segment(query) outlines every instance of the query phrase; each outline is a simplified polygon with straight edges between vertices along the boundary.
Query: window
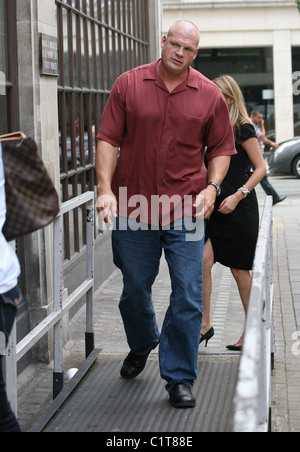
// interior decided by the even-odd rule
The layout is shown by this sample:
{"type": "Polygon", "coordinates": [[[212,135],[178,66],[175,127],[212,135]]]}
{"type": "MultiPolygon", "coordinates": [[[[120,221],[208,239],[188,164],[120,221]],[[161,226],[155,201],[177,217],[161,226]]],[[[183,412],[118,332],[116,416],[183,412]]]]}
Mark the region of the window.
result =
{"type": "Polygon", "coordinates": [[[14,131],[18,128],[17,88],[16,73],[16,62],[17,58],[16,41],[16,36],[15,32],[16,28],[15,5],[15,0],[0,0],[0,134],[3,134],[14,131]]]}
{"type": "Polygon", "coordinates": [[[294,110],[294,136],[300,136],[300,47],[293,47],[292,49],[293,83],[293,90],[294,110]]]}
{"type": "MultiPolygon", "coordinates": [[[[57,19],[60,53],[60,76],[58,82],[59,131],[60,137],[61,194],[63,202],[90,190],[95,191],[95,175],[94,168],[96,145],[96,137],[100,124],[100,118],[114,82],[120,74],[134,67],[147,63],[149,56],[148,43],[149,39],[148,24],[148,0],[56,0],[57,19]]],[[[75,212],[72,222],[68,215],[64,218],[65,234],[65,258],[70,259],[74,253],[79,252],[85,242],[84,233],[79,226],[81,216],[86,212],[75,212]]]]}
{"type": "Polygon", "coordinates": [[[272,94],[274,85],[273,70],[273,48],[265,47],[267,48],[238,48],[200,49],[199,54],[196,60],[195,68],[211,80],[216,77],[226,74],[233,76],[237,81],[243,92],[249,113],[254,109],[258,109],[264,113],[266,132],[272,137],[275,133],[274,101],[272,94]]]}

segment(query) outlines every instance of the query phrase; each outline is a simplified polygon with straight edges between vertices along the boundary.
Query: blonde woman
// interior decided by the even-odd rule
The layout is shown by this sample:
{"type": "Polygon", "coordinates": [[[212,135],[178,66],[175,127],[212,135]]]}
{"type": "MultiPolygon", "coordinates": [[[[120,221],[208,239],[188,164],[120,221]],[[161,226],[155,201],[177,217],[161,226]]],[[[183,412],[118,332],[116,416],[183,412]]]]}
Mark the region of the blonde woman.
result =
{"type": "MultiPolygon", "coordinates": [[[[208,342],[214,336],[214,330],[211,324],[210,313],[210,302],[212,290],[212,282],[211,271],[214,263],[218,262],[230,269],[236,281],[243,306],[246,314],[252,279],[250,272],[253,265],[259,227],[259,214],[257,198],[254,190],[266,174],[266,166],[259,147],[255,131],[247,112],[243,95],[236,81],[231,76],[222,76],[213,81],[219,87],[227,102],[235,135],[237,155],[233,156],[229,170],[221,188],[221,194],[217,199],[214,212],[207,223],[205,248],[204,253],[203,321],[201,339],[200,343],[204,341],[208,342]]],[[[228,346],[228,350],[241,351],[243,344],[243,334],[236,344],[228,346]]]]}

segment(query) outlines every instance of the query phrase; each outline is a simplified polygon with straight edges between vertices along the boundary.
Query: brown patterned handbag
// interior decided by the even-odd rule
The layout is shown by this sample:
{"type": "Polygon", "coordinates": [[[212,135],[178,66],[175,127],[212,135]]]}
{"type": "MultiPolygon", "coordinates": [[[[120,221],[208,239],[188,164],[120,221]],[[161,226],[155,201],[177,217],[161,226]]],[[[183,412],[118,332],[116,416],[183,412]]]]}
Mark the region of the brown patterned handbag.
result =
{"type": "Polygon", "coordinates": [[[2,154],[5,177],[6,202],[7,208],[6,221],[3,228],[3,233],[6,239],[10,241],[26,234],[31,233],[48,225],[54,220],[59,211],[59,201],[57,193],[42,160],[38,154],[36,143],[32,138],[26,137],[21,131],[16,133],[0,136],[0,140],[2,147],[2,154]]]}

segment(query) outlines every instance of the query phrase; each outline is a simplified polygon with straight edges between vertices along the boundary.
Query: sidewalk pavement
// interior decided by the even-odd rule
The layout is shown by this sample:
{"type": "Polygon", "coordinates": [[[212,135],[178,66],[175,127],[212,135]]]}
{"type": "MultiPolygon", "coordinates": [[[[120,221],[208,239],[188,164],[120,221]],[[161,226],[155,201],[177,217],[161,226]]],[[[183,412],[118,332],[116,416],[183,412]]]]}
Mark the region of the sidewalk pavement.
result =
{"type": "Polygon", "coordinates": [[[275,364],[276,368],[273,380],[273,404],[272,408],[273,426],[273,432],[300,432],[300,201],[299,197],[290,195],[285,202],[274,208],[274,276],[275,284],[274,291],[275,297],[274,306],[275,339],[276,347],[275,364]]]}
{"type": "MultiPolygon", "coordinates": [[[[273,377],[272,412],[272,422],[273,432],[300,432],[300,340],[297,333],[300,329],[300,264],[299,260],[300,242],[300,196],[289,196],[287,200],[274,208],[274,268],[275,290],[274,320],[275,324],[276,355],[275,360],[276,369],[273,377]]],[[[227,351],[226,345],[236,342],[244,330],[244,314],[237,289],[229,269],[216,265],[213,272],[212,320],[216,333],[206,349],[201,345],[199,351],[199,361],[223,361],[236,362],[240,359],[238,354],[227,351]]],[[[95,294],[94,316],[95,320],[95,345],[102,350],[100,357],[124,359],[128,352],[128,347],[118,309],[118,304],[122,286],[122,278],[119,271],[115,271],[95,294]]],[[[19,419],[23,431],[27,431],[51,401],[52,381],[52,366],[35,364],[26,369],[18,379],[19,419]]],[[[83,308],[72,321],[69,340],[64,349],[64,370],[80,367],[84,359],[84,341],[85,311],[83,308]]],[[[167,266],[162,257],[160,272],[153,289],[153,293],[158,323],[161,327],[168,302],[170,291],[170,283],[167,266]]],[[[264,194],[259,187],[258,192],[261,207],[264,202],[264,194]]],[[[158,360],[157,350],[151,354],[151,360],[158,360]]]]}

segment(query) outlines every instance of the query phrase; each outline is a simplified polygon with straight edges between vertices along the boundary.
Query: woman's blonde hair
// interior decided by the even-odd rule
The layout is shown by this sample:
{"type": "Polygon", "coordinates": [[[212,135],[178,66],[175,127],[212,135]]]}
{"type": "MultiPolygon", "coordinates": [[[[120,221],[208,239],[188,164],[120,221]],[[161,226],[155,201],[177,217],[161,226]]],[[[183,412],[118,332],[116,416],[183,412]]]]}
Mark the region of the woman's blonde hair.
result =
{"type": "Polygon", "coordinates": [[[214,79],[213,81],[219,88],[222,93],[225,97],[234,100],[233,104],[229,108],[231,121],[234,131],[237,142],[240,136],[240,125],[251,123],[246,107],[244,97],[240,88],[236,81],[233,77],[226,75],[214,79]]]}

